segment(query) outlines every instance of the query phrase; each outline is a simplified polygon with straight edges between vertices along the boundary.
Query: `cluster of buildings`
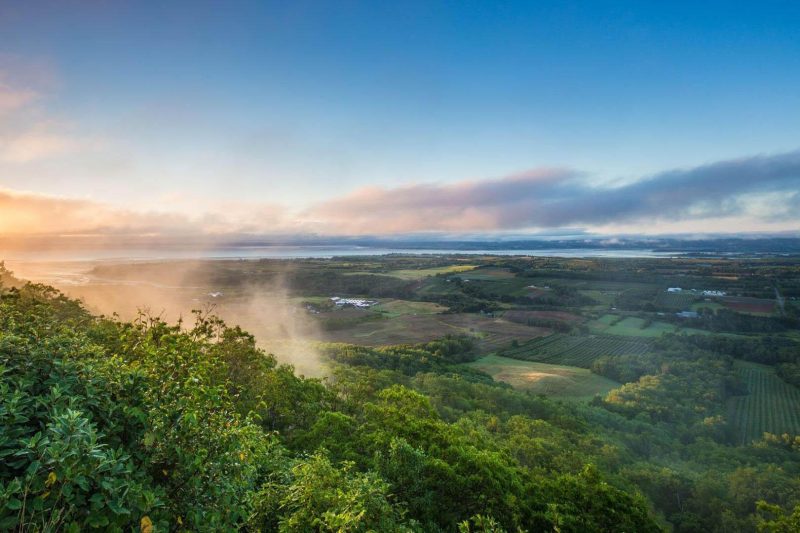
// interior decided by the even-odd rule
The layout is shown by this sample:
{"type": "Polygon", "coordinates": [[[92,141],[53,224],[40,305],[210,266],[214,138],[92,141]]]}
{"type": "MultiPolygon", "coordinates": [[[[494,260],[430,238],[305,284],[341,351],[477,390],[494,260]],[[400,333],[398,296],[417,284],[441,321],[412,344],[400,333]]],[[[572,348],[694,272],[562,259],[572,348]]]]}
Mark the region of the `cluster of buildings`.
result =
{"type": "Polygon", "coordinates": [[[727,293],[725,291],[705,290],[701,293],[705,296],[714,296],[719,297],[726,296],[727,293]]]}
{"type": "Polygon", "coordinates": [[[372,300],[353,298],[349,298],[331,297],[330,300],[338,307],[351,306],[359,308],[367,308],[377,304],[379,302],[372,300]]]}
{"type": "MultiPolygon", "coordinates": [[[[690,289],[685,292],[690,292],[694,294],[699,294],[705,297],[723,297],[727,294],[725,291],[713,290],[705,290],[699,291],[696,289],[690,289]]],[[[682,318],[695,319],[700,317],[700,314],[696,311],[681,311],[676,313],[676,316],[682,318]]],[[[669,287],[666,292],[673,293],[681,293],[685,291],[679,287],[669,287]]]]}
{"type": "MultiPolygon", "coordinates": [[[[703,296],[712,297],[721,297],[726,296],[727,293],[725,291],[709,290],[700,291],[703,296]]],[[[667,292],[674,293],[679,293],[683,292],[683,289],[679,287],[672,287],[667,289],[667,292]]],[[[689,292],[699,292],[695,289],[690,289],[689,292]]]]}

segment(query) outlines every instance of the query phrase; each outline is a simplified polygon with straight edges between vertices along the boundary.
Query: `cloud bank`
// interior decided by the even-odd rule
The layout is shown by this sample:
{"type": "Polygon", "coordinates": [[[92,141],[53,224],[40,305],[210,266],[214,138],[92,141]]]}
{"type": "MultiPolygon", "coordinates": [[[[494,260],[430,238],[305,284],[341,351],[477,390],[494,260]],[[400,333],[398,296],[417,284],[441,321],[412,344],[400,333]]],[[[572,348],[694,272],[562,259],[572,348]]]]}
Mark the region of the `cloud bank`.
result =
{"type": "Polygon", "coordinates": [[[689,169],[667,171],[619,187],[596,187],[588,183],[585,176],[570,170],[546,169],[494,180],[472,181],[441,185],[422,184],[390,189],[369,187],[308,209],[307,216],[339,232],[351,234],[432,231],[493,231],[584,226],[590,227],[633,223],[648,224],[742,216],[751,218],[800,224],[800,213],[788,207],[800,201],[800,150],[777,155],[752,157],[721,162],[689,169]],[[768,206],[763,205],[765,197],[774,199],[768,206]]]}
{"type": "Polygon", "coordinates": [[[192,201],[196,210],[142,212],[115,207],[85,199],[73,199],[0,189],[0,237],[23,237],[27,235],[185,238],[251,235],[384,235],[427,232],[468,233],[559,229],[568,227],[600,232],[610,227],[645,233],[693,232],[800,231],[800,150],[788,153],[724,161],[699,167],[662,172],[622,186],[600,187],[590,184],[586,175],[567,169],[541,169],[499,179],[469,181],[447,184],[417,184],[394,188],[367,187],[295,212],[281,206],[255,200],[223,203],[192,201]]]}
{"type": "Polygon", "coordinates": [[[121,234],[129,233],[144,234],[191,232],[196,229],[186,218],[179,215],[167,213],[143,213],[117,208],[89,200],[66,198],[0,189],[0,236],[48,235],[121,234]]]}

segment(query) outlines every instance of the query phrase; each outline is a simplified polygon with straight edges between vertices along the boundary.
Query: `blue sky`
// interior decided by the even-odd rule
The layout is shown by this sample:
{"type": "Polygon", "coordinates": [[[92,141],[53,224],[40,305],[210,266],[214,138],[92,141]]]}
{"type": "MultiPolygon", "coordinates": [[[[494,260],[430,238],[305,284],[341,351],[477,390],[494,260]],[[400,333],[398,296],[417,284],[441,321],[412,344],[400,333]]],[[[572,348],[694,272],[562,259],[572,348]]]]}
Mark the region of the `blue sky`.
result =
{"type": "MultiPolygon", "coordinates": [[[[779,156],[800,149],[800,3],[786,2],[108,2],[60,1],[0,4],[0,122],[0,186],[13,196],[40,195],[95,205],[127,221],[149,214],[206,225],[213,231],[318,231],[333,224],[330,206],[365,208],[365,194],[378,205],[397,192],[423,190],[440,194],[547,170],[568,179],[570,191],[578,178],[585,190],[647,180],[677,168],[688,172],[707,165],[760,155],[779,156]]],[[[741,207],[749,194],[763,204],[737,209],[686,211],[677,225],[664,222],[665,213],[627,217],[620,229],[700,231],[708,218],[727,220],[741,214],[744,230],[797,229],[797,218],[763,213],[771,194],[794,198],[798,177],[777,188],[742,191],[730,201],[741,207]]],[[[478,206],[466,205],[450,226],[387,225],[387,231],[542,229],[540,218],[523,216],[512,228],[478,206]],[[476,224],[459,226],[459,216],[476,224]]],[[[564,222],[593,230],[615,229],[615,220],[564,222]]],[[[346,224],[347,232],[365,232],[360,225],[346,224]]],[[[106,226],[104,215],[94,225],[106,226]]],[[[0,231],[13,231],[10,221],[0,231]]]]}

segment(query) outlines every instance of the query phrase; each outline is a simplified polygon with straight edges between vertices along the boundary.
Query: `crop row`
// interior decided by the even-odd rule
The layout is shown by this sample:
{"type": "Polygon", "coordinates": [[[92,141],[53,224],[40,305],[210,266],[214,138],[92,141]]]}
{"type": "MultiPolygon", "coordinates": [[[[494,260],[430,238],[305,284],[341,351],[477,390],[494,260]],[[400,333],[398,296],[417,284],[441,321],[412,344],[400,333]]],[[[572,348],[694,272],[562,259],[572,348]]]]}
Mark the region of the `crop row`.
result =
{"type": "Polygon", "coordinates": [[[605,355],[640,355],[648,352],[651,347],[650,341],[646,339],[625,337],[610,335],[584,335],[580,336],[560,334],[555,334],[547,337],[536,339],[520,345],[503,350],[500,355],[517,359],[582,367],[588,368],[596,358],[605,355]]]}
{"type": "Polygon", "coordinates": [[[665,291],[659,293],[655,300],[655,304],[661,308],[679,310],[684,310],[689,308],[694,301],[698,299],[697,295],[689,292],[671,293],[665,291]]]}
{"type": "Polygon", "coordinates": [[[739,430],[740,443],[747,444],[762,437],[764,433],[800,435],[800,389],[786,383],[776,376],[772,369],[752,366],[742,366],[737,369],[737,373],[747,385],[749,394],[733,398],[731,414],[732,421],[739,430]]]}

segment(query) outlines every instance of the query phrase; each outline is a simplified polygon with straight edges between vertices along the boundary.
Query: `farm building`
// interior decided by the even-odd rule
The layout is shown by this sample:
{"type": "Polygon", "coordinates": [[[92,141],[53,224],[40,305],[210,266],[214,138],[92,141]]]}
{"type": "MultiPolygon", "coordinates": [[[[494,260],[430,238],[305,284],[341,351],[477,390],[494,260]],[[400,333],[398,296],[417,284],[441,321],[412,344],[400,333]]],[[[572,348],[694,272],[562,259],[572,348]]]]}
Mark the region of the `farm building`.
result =
{"type": "Polygon", "coordinates": [[[714,296],[719,297],[726,296],[727,293],[725,291],[709,290],[705,290],[701,293],[705,296],[714,296]]]}
{"type": "Polygon", "coordinates": [[[349,298],[331,297],[330,299],[335,305],[339,307],[350,306],[361,308],[367,308],[377,304],[377,301],[363,299],[349,298]]]}
{"type": "Polygon", "coordinates": [[[673,293],[677,293],[682,292],[682,288],[678,287],[672,287],[667,289],[667,292],[673,293]]]}
{"type": "Polygon", "coordinates": [[[698,312],[694,311],[683,311],[676,313],[676,316],[683,318],[698,318],[699,316],[698,312]]]}

